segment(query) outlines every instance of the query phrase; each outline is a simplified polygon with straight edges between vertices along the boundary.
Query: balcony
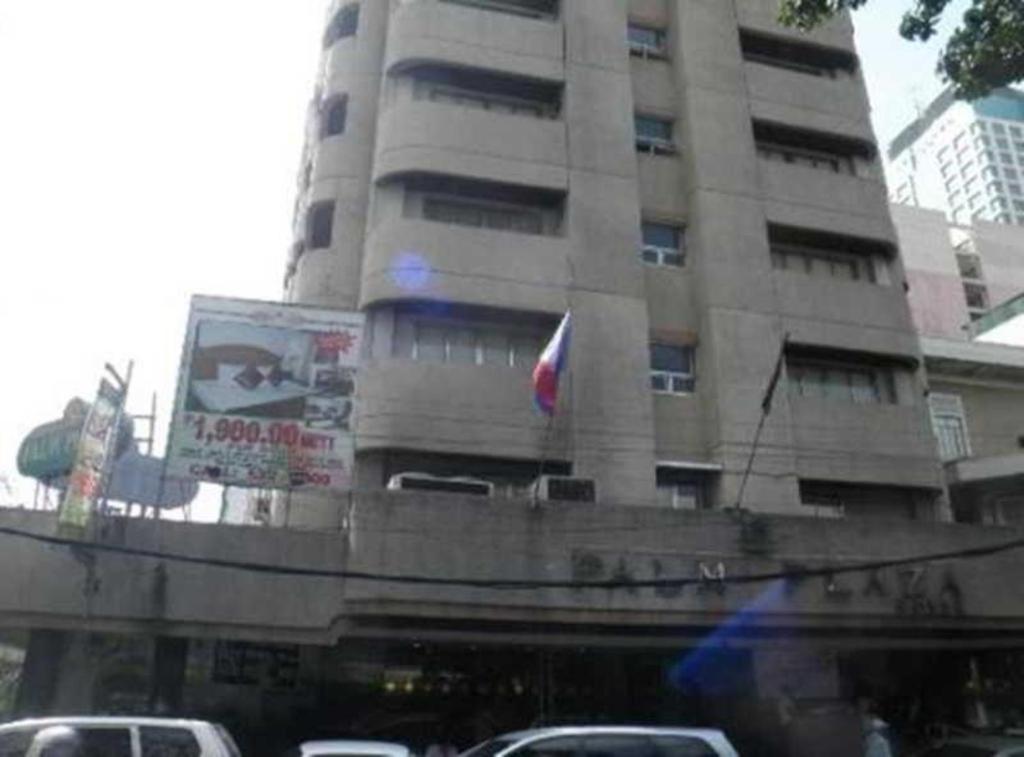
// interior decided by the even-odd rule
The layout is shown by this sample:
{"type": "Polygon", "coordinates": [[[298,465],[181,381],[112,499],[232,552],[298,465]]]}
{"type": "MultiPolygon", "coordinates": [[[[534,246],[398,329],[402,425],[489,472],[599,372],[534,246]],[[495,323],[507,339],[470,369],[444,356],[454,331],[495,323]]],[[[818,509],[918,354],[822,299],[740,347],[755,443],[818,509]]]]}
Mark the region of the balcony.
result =
{"type": "Polygon", "coordinates": [[[869,107],[862,81],[858,76],[840,72],[835,78],[816,76],[748,60],[744,64],[753,117],[757,119],[798,124],[821,131],[840,133],[872,142],[874,138],[869,118],[869,107]]]}
{"type": "Polygon", "coordinates": [[[849,14],[842,15],[810,33],[805,33],[778,24],[779,0],[745,0],[736,4],[737,21],[740,27],[748,28],[783,37],[788,37],[801,42],[812,41],[820,44],[843,49],[854,52],[853,25],[849,14]]]}
{"type": "Polygon", "coordinates": [[[817,228],[825,231],[891,240],[894,234],[889,216],[885,186],[881,179],[863,177],[760,158],[759,163],[760,182],[769,221],[797,226],[817,228]]]}
{"type": "Polygon", "coordinates": [[[359,423],[357,437],[358,449],[425,449],[433,452],[517,459],[538,459],[542,453],[553,459],[571,459],[567,437],[567,421],[560,420],[549,444],[545,445],[547,420],[534,409],[529,366],[514,367],[420,362],[408,359],[382,358],[372,360],[361,373],[359,423]]]}
{"type": "Polygon", "coordinates": [[[560,120],[499,113],[424,100],[407,99],[396,103],[382,114],[378,134],[375,179],[380,180],[391,175],[417,172],[440,173],[548,189],[565,192],[568,187],[568,180],[564,123],[560,120]]]}
{"type": "Polygon", "coordinates": [[[569,247],[564,237],[536,235],[465,227],[422,219],[402,217],[383,221],[369,234],[362,274],[362,307],[395,300],[426,299],[510,309],[558,313],[564,312],[568,270],[567,258],[569,247]]]}
{"type": "Polygon", "coordinates": [[[523,17],[470,6],[436,0],[418,0],[399,4],[393,12],[387,46],[386,69],[390,72],[421,63],[447,63],[477,68],[486,68],[545,80],[564,81],[562,24],[556,19],[523,17]]]}
{"type": "Polygon", "coordinates": [[[798,476],[804,479],[841,481],[939,489],[943,484],[934,438],[924,403],[917,396],[915,404],[866,404],[790,396],[792,435],[798,476]]]}

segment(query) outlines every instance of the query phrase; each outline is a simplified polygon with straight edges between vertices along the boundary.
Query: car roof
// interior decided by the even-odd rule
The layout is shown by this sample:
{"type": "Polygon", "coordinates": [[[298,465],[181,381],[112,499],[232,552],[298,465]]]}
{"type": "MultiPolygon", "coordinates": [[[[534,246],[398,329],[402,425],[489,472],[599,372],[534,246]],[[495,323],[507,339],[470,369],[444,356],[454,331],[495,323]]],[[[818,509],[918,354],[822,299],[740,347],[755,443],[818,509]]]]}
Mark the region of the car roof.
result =
{"type": "Polygon", "coordinates": [[[943,744],[950,744],[982,747],[992,749],[997,751],[1014,748],[1015,749],[1024,749],[1024,737],[977,734],[977,735],[953,737],[943,742],[943,744]]]}
{"type": "Polygon", "coordinates": [[[520,740],[537,737],[564,736],[613,733],[620,734],[701,736],[705,738],[723,737],[724,733],[719,729],[642,726],[616,726],[565,726],[530,729],[501,735],[497,738],[520,740]]]}
{"type": "Polygon", "coordinates": [[[208,727],[212,725],[206,721],[168,718],[140,717],[77,716],[76,716],[70,717],[54,717],[30,719],[26,719],[0,724],[0,733],[11,731],[31,729],[38,729],[53,726],[99,726],[118,727],[141,726],[193,728],[191,727],[208,727]]]}
{"type": "Polygon", "coordinates": [[[395,743],[379,741],[365,741],[340,739],[338,740],[320,740],[304,742],[300,746],[302,753],[311,755],[324,754],[328,753],[333,754],[380,754],[398,757],[404,757],[409,751],[406,746],[395,743]]]}

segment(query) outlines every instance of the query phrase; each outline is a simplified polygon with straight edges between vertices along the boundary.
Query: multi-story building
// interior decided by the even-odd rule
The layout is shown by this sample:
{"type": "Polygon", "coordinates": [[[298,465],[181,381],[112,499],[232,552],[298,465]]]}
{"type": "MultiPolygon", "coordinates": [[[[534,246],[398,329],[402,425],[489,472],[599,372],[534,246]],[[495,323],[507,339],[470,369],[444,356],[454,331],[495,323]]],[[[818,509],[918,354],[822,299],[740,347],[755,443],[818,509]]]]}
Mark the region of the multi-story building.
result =
{"type": "Polygon", "coordinates": [[[1024,464],[1024,345],[991,344],[982,333],[1019,310],[1024,286],[1024,228],[980,221],[971,226],[950,225],[941,212],[897,205],[891,208],[906,269],[912,315],[919,332],[929,380],[929,403],[952,508],[957,521],[1016,525],[1024,516],[1024,501],[1019,494],[1024,464]]]}
{"type": "MultiPolygon", "coordinates": [[[[170,709],[226,720],[259,750],[318,733],[389,737],[421,746],[442,728],[458,743],[535,722],[609,720],[717,725],[747,753],[819,754],[825,728],[831,751],[860,753],[859,730],[844,744],[833,714],[861,690],[929,710],[1005,687],[1009,665],[990,650],[1024,644],[1018,582],[990,578],[1019,569],[1019,558],[896,566],[886,561],[987,545],[1010,538],[994,526],[953,524],[922,375],[922,361],[848,17],[806,36],[777,24],[777,0],[342,0],[330,8],[302,165],[285,299],[365,312],[370,336],[358,390],[356,485],[350,496],[294,497],[273,512],[274,528],[101,519],[97,539],[120,552],[70,552],[15,539],[0,554],[0,626],[30,630],[20,710],[170,709]],[[529,373],[538,351],[566,310],[573,314],[573,338],[557,414],[551,426],[533,407],[529,373]],[[765,392],[781,354],[782,377],[765,418],[765,392]],[[798,728],[782,729],[776,705],[781,697],[798,728]],[[541,472],[558,478],[534,489],[541,472]]],[[[52,514],[1,513],[6,528],[50,533],[52,514]]]]}
{"type": "MultiPolygon", "coordinates": [[[[388,4],[341,4],[330,23],[316,96],[310,111],[286,290],[289,301],[365,310],[373,343],[364,369],[358,430],[360,486],[374,488],[407,471],[488,479],[506,491],[530,486],[543,459],[554,471],[594,480],[599,502],[644,505],[680,500],[713,510],[735,505],[769,378],[785,334],[790,391],[779,391],[744,498],[759,512],[801,514],[809,494],[841,487],[882,487],[891,499],[930,513],[940,486],[920,390],[919,359],[860,70],[845,21],[806,39],[775,24],[775,2],[600,2],[415,0],[388,4]],[[563,401],[551,434],[533,406],[528,376],[540,348],[566,309],[573,312],[573,341],[563,401]]],[[[337,520],[308,506],[308,524],[337,520]]]]}
{"type": "Polygon", "coordinates": [[[888,150],[891,199],[897,203],[941,210],[956,224],[966,224],[979,220],[1024,226],[1024,92],[1004,87],[982,99],[970,103],[955,100],[951,90],[946,90],[893,140],[888,150]]]}

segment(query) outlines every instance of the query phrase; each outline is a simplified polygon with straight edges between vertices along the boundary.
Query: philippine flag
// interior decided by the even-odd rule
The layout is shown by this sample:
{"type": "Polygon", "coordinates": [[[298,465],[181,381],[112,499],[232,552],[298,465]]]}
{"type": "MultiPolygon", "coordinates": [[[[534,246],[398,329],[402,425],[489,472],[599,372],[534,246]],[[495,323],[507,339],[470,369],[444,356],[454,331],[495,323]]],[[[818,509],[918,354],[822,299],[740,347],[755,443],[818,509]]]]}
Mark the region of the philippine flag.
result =
{"type": "Polygon", "coordinates": [[[554,416],[557,399],[559,379],[568,359],[571,331],[571,322],[570,313],[566,312],[554,335],[541,354],[532,374],[536,403],[539,409],[548,416],[554,416]]]}

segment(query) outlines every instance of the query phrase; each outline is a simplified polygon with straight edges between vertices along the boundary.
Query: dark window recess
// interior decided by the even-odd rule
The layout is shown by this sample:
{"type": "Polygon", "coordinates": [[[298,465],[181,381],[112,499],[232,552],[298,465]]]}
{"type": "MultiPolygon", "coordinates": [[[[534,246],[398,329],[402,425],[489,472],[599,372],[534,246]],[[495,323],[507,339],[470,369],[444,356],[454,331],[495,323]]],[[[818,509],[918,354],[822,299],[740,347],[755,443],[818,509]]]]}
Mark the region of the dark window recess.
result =
{"type": "MultiPolygon", "coordinates": [[[[493,229],[522,233],[554,235],[560,230],[565,195],[547,190],[437,175],[410,176],[405,183],[407,198],[422,197],[420,216],[429,220],[458,225],[493,229]]],[[[416,214],[409,209],[416,206],[407,200],[407,213],[416,214]]]]}
{"type": "Polygon", "coordinates": [[[660,503],[666,506],[680,509],[695,510],[709,508],[709,499],[707,495],[708,477],[704,472],[664,466],[659,466],[656,470],[656,486],[660,503]]]}
{"type": "Polygon", "coordinates": [[[745,29],[740,30],[740,41],[744,60],[818,76],[834,77],[838,72],[855,73],[858,67],[856,56],[844,50],[818,45],[745,29]]]}
{"type": "Polygon", "coordinates": [[[770,247],[791,248],[798,248],[818,251],[824,255],[831,253],[860,256],[869,259],[876,257],[887,260],[895,256],[895,248],[890,242],[863,237],[854,237],[806,228],[769,224],[767,230],[770,247]]]}
{"type": "Polygon", "coordinates": [[[561,110],[562,98],[562,86],[556,83],[480,70],[446,66],[421,66],[413,70],[411,75],[415,82],[417,95],[434,101],[493,111],[499,113],[532,116],[542,118],[557,118],[561,110]]]}
{"type": "Polygon", "coordinates": [[[559,0],[441,0],[452,4],[468,6],[485,10],[505,13],[524,17],[545,19],[557,17],[559,8],[559,0]]]}
{"type": "Polygon", "coordinates": [[[334,97],[324,103],[321,110],[321,137],[329,137],[343,134],[346,128],[347,114],[347,97],[334,97]]]}
{"type": "Polygon", "coordinates": [[[140,727],[141,757],[200,757],[201,753],[200,745],[192,732],[182,728],[160,727],[144,727],[140,727]]]}
{"type": "MultiPolygon", "coordinates": [[[[382,484],[386,484],[393,475],[410,472],[423,473],[441,478],[472,478],[491,482],[497,487],[517,487],[525,491],[537,479],[539,467],[537,460],[517,460],[513,459],[394,450],[383,452],[383,477],[382,484]]],[[[544,471],[546,475],[568,476],[572,473],[570,464],[563,461],[544,461],[544,471]]]]}
{"type": "Polygon", "coordinates": [[[324,38],[324,47],[329,47],[341,39],[355,35],[358,27],[359,9],[358,4],[350,4],[339,9],[335,14],[328,25],[324,38]]]}
{"type": "Polygon", "coordinates": [[[873,143],[841,135],[804,129],[772,122],[753,121],[754,138],[758,152],[762,157],[780,160],[784,162],[805,164],[837,172],[853,173],[853,160],[858,159],[870,161],[875,159],[877,151],[873,143]]]}
{"type": "Polygon", "coordinates": [[[849,518],[892,518],[913,520],[916,514],[916,502],[926,496],[923,491],[902,487],[809,480],[801,480],[799,484],[801,504],[810,508],[815,507],[830,510],[849,518]]]}
{"type": "Polygon", "coordinates": [[[333,219],[335,207],[335,202],[324,202],[312,205],[308,211],[307,222],[307,249],[317,249],[330,247],[332,241],[333,227],[333,219]]]}

